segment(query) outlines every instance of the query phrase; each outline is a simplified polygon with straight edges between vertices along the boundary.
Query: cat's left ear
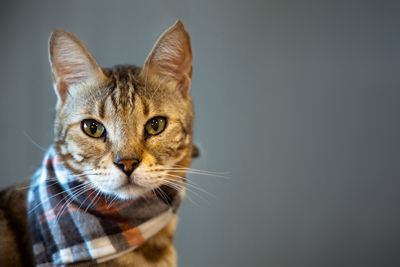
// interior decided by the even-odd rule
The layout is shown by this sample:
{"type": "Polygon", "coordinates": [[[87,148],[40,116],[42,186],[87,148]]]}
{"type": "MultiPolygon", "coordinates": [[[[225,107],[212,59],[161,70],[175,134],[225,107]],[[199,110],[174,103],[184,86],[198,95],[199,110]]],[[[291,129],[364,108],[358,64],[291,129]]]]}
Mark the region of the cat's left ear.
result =
{"type": "Polygon", "coordinates": [[[142,71],[142,75],[156,75],[163,79],[175,82],[175,86],[182,90],[183,95],[189,92],[191,84],[192,66],[192,52],[191,48],[190,37],[183,24],[179,19],[177,22],[162,34],[144,63],[142,71]]]}
{"type": "Polygon", "coordinates": [[[49,57],[53,75],[54,85],[58,97],[63,103],[67,99],[68,95],[72,95],[81,88],[89,86],[94,86],[106,79],[104,74],[101,68],[85,46],[79,39],[72,34],[68,32],[60,30],[55,30],[51,35],[49,42],[49,57]]]}

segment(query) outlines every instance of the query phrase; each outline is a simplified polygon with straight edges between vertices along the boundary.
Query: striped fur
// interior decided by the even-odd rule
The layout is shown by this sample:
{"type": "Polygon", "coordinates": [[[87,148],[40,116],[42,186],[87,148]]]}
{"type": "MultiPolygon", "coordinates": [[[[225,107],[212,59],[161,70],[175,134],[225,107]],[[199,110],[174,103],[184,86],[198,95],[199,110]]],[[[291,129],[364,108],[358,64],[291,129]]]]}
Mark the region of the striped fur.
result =
{"type": "MultiPolygon", "coordinates": [[[[192,139],[193,113],[192,102],[189,91],[191,86],[192,58],[189,36],[182,23],[178,21],[160,37],[142,68],[131,65],[121,65],[107,69],[101,68],[85,46],[72,34],[62,31],[54,31],[50,40],[50,58],[57,97],[54,146],[63,164],[75,175],[95,188],[106,194],[113,195],[120,199],[130,199],[139,197],[150,190],[156,190],[166,184],[171,184],[183,191],[184,172],[170,169],[190,167],[193,150],[192,139]],[[87,136],[82,130],[81,122],[86,119],[94,119],[104,125],[107,133],[104,137],[98,139],[87,136]],[[156,116],[166,117],[167,122],[165,130],[160,135],[150,136],[145,133],[144,127],[147,121],[156,116]],[[115,163],[118,158],[129,159],[133,158],[138,159],[140,163],[131,175],[127,176],[115,163]]],[[[2,251],[7,252],[0,256],[0,262],[12,264],[29,266],[32,262],[29,239],[27,239],[25,199],[26,190],[17,190],[13,188],[2,193],[3,205],[0,210],[0,231],[5,237],[1,242],[2,251]],[[17,201],[19,210],[10,209],[5,203],[17,201]],[[16,192],[22,196],[19,203],[12,195],[16,192]]],[[[161,231],[136,250],[110,262],[103,263],[102,266],[176,266],[176,255],[173,245],[173,237],[176,225],[175,218],[161,231]]]]}

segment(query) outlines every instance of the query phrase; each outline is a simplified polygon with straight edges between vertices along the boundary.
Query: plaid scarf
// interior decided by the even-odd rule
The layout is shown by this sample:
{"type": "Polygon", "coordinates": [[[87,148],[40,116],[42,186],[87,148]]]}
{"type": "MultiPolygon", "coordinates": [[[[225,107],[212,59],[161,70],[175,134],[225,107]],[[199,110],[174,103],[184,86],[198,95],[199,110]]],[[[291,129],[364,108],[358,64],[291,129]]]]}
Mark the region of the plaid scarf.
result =
{"type": "Polygon", "coordinates": [[[112,197],[103,196],[99,197],[100,193],[96,190],[86,190],[86,186],[62,165],[53,147],[49,147],[41,167],[34,175],[28,193],[28,217],[34,256],[37,266],[65,265],[71,263],[79,263],[104,262],[118,257],[135,249],[166,226],[170,220],[175,214],[183,197],[177,191],[170,188],[163,188],[163,194],[161,195],[151,192],[132,200],[125,200],[111,201],[112,197]]]}

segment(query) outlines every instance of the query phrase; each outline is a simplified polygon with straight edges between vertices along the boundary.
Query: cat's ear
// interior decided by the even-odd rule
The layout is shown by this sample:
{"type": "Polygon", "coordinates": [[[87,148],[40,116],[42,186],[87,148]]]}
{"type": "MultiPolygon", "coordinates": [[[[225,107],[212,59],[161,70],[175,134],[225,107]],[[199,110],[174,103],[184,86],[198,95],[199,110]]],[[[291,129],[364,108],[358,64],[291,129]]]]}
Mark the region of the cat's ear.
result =
{"type": "Polygon", "coordinates": [[[163,33],[158,40],[147,58],[143,67],[142,73],[145,75],[158,75],[162,79],[166,78],[175,82],[177,87],[181,89],[183,93],[187,93],[189,90],[191,85],[192,63],[192,54],[189,34],[185,29],[183,24],[179,19],[175,24],[163,33]]]}
{"type": "Polygon", "coordinates": [[[49,58],[53,74],[54,86],[59,99],[64,102],[68,95],[71,94],[74,89],[87,85],[91,85],[100,82],[106,78],[101,68],[88,50],[79,39],[72,34],[61,30],[56,30],[50,35],[49,46],[49,58]]]}

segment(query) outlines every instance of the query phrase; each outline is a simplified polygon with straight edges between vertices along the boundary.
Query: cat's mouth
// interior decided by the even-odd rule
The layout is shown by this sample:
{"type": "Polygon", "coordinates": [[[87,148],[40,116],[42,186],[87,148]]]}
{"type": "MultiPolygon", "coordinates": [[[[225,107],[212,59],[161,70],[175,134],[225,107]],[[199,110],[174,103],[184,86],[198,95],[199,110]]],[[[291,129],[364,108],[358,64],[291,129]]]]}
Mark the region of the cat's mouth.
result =
{"type": "Polygon", "coordinates": [[[145,194],[151,190],[145,187],[138,185],[130,183],[127,183],[113,190],[113,193],[117,195],[121,198],[126,199],[130,199],[139,197],[145,194]]]}
{"type": "Polygon", "coordinates": [[[116,194],[122,198],[127,199],[135,198],[143,195],[153,190],[154,190],[154,186],[145,185],[140,183],[133,178],[134,177],[129,177],[126,181],[117,187],[113,189],[113,193],[116,194]]]}
{"type": "Polygon", "coordinates": [[[162,179],[153,176],[146,173],[141,173],[140,170],[137,170],[138,173],[132,173],[128,176],[119,172],[111,172],[101,177],[97,176],[89,177],[89,180],[91,180],[94,186],[102,192],[108,194],[112,194],[117,196],[123,199],[130,199],[139,197],[149,192],[156,190],[160,187],[162,183],[162,179]]]}

